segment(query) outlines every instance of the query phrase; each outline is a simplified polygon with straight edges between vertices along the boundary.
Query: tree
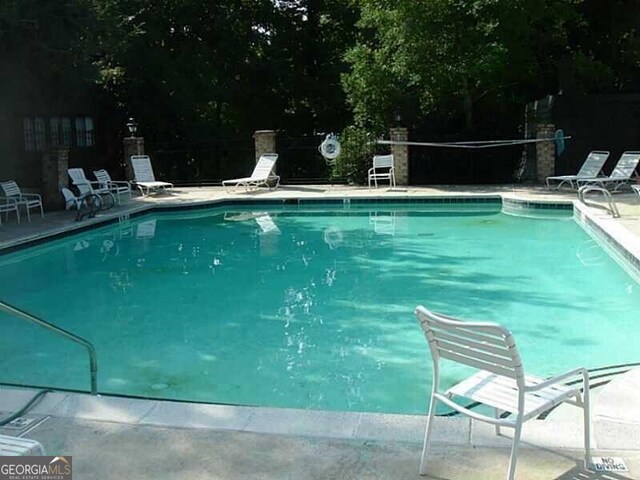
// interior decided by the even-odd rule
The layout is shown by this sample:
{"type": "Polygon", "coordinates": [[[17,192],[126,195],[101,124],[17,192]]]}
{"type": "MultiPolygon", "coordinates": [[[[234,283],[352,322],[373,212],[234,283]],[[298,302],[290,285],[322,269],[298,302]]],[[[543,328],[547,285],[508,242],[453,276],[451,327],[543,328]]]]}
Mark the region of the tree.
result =
{"type": "Polygon", "coordinates": [[[361,0],[362,14],[358,26],[362,34],[356,46],[346,54],[353,70],[344,77],[344,85],[357,122],[380,130],[399,113],[418,123],[432,112],[463,114],[463,129],[472,132],[476,126],[476,108],[481,101],[498,105],[511,102],[522,103],[542,92],[554,91],[557,81],[555,65],[567,49],[567,26],[577,21],[575,6],[578,0],[432,0],[426,2],[393,2],[381,0],[361,0]]]}

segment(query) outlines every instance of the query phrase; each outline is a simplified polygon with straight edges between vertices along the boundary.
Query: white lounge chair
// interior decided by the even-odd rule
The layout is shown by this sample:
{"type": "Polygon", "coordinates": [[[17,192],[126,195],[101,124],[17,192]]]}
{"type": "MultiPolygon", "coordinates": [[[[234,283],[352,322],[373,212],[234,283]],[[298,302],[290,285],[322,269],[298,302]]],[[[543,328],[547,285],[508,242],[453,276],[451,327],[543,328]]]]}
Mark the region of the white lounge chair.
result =
{"type": "Polygon", "coordinates": [[[610,154],[608,151],[591,151],[576,175],[571,175],[551,176],[546,178],[546,184],[548,189],[552,188],[551,182],[555,181],[559,182],[554,188],[559,189],[563,184],[568,183],[571,188],[576,188],[575,182],[580,179],[590,178],[594,178],[599,176],[604,165],[610,154]]]}
{"type": "Polygon", "coordinates": [[[119,198],[119,195],[122,193],[128,194],[130,199],[132,196],[132,192],[130,183],[126,181],[116,181],[112,180],[108,171],[103,169],[94,171],[92,171],[101,188],[106,188],[119,198]]]}
{"type": "Polygon", "coordinates": [[[41,219],[43,216],[43,208],[42,199],[39,194],[31,193],[23,193],[15,181],[11,180],[12,181],[0,182],[0,187],[4,193],[4,197],[7,201],[7,203],[15,203],[20,209],[20,206],[24,206],[27,214],[28,221],[30,222],[30,209],[35,208],[39,208],[41,215],[41,219]]]}
{"type": "Polygon", "coordinates": [[[396,185],[394,162],[394,158],[393,155],[375,155],[373,158],[373,165],[368,171],[368,187],[371,188],[372,179],[377,189],[378,186],[378,180],[389,180],[390,187],[395,187],[396,185]]]}
{"type": "Polygon", "coordinates": [[[419,474],[427,474],[427,459],[437,401],[450,408],[473,419],[495,425],[496,434],[500,434],[500,427],[514,428],[507,480],[514,478],[519,445],[523,424],[564,401],[583,408],[585,458],[586,468],[591,467],[589,377],[586,368],[578,368],[546,380],[525,374],[521,358],[512,335],[508,330],[498,324],[486,322],[465,322],[440,314],[432,312],[420,305],[414,311],[427,339],[433,363],[433,383],[419,474]],[[440,391],[440,361],[441,357],[476,369],[478,372],[445,391],[440,391]],[[491,417],[472,410],[454,401],[453,396],[466,398],[493,408],[495,416],[491,417]],[[582,393],[579,385],[567,386],[563,382],[582,375],[582,393]],[[502,412],[511,412],[509,416],[503,416],[502,412]]]}
{"type": "MultiPolygon", "coordinates": [[[[87,197],[92,195],[96,195],[100,197],[107,197],[112,203],[108,208],[119,202],[119,198],[114,195],[108,187],[102,185],[98,182],[94,181],[93,182],[88,180],[82,168],[72,168],[68,170],[68,174],[71,179],[73,184],[79,191],[79,197],[87,197]]],[[[103,208],[101,204],[99,208],[103,208]]]]}
{"type": "Polygon", "coordinates": [[[616,191],[622,186],[629,184],[640,162],[640,151],[627,151],[622,154],[611,174],[607,177],[600,177],[577,179],[578,187],[589,185],[594,185],[609,189],[609,187],[613,187],[612,191],[616,191]]]}
{"type": "Polygon", "coordinates": [[[279,187],[280,176],[274,174],[273,171],[279,154],[271,153],[261,155],[250,177],[239,178],[222,181],[223,187],[230,186],[244,186],[247,191],[251,188],[256,188],[261,186],[265,186],[270,189],[279,187]],[[271,188],[271,182],[275,182],[275,186],[271,188]]]}
{"type": "Polygon", "coordinates": [[[135,155],[131,157],[131,162],[133,169],[135,178],[134,182],[143,196],[149,195],[151,191],[165,191],[174,187],[172,183],[160,181],[156,180],[150,158],[148,155],[135,155]]]}

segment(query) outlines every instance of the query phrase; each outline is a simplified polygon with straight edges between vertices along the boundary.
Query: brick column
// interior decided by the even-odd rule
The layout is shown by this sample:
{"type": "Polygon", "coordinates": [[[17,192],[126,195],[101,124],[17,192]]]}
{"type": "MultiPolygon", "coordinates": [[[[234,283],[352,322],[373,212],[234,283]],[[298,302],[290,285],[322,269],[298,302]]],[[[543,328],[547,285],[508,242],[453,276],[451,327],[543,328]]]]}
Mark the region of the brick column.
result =
{"type": "Polygon", "coordinates": [[[124,161],[126,172],[126,179],[130,181],[134,180],[134,175],[133,170],[130,159],[132,155],[145,155],[144,138],[142,137],[126,137],[123,141],[124,161]]]}
{"type": "MultiPolygon", "coordinates": [[[[548,142],[541,142],[536,144],[536,162],[537,180],[539,183],[543,183],[547,177],[555,174],[555,160],[556,156],[555,147],[555,142],[550,141],[548,142]]],[[[555,134],[555,125],[551,124],[537,124],[537,139],[546,138],[553,138],[555,134]]]]}
{"type": "Polygon", "coordinates": [[[48,210],[59,210],[64,208],[64,201],[60,189],[68,187],[68,161],[69,149],[66,147],[52,147],[44,153],[42,161],[42,196],[44,208],[48,210]]]}
{"type": "Polygon", "coordinates": [[[254,132],[255,152],[255,156],[256,164],[261,155],[267,153],[277,153],[276,146],[276,132],[272,130],[259,130],[254,132]]]}
{"type": "MultiPolygon", "coordinates": [[[[394,157],[395,175],[397,185],[408,185],[409,177],[408,152],[408,145],[399,145],[391,144],[391,153],[394,157]]],[[[400,127],[390,129],[390,137],[391,141],[401,141],[405,142],[408,141],[408,128],[400,127]]]]}

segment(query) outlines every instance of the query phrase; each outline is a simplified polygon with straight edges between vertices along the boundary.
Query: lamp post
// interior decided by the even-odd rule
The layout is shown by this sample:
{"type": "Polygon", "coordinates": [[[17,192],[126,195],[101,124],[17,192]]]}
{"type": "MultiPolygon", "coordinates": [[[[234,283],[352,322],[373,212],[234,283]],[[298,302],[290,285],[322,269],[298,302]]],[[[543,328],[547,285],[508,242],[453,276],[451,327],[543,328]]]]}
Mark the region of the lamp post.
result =
{"type": "Polygon", "coordinates": [[[135,121],[133,117],[130,117],[126,125],[132,138],[135,137],[137,130],[138,125],[136,121],[135,121]]]}

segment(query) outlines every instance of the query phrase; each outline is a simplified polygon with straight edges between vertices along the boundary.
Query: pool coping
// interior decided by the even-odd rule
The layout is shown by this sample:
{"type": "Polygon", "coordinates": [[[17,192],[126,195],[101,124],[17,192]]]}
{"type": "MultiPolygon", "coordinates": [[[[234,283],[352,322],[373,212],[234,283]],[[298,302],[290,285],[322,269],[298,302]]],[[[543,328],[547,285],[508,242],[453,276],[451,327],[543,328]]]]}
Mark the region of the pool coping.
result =
{"type": "MultiPolygon", "coordinates": [[[[216,430],[291,436],[342,439],[365,441],[392,441],[418,444],[422,442],[426,420],[426,398],[424,415],[410,415],[379,413],[311,410],[284,408],[240,406],[140,399],[76,393],[51,392],[24,415],[44,419],[51,417],[166,428],[216,430]]],[[[510,429],[506,429],[506,435],[496,436],[493,426],[464,417],[446,417],[438,416],[434,425],[434,442],[455,447],[509,448],[511,444],[510,429]]],[[[523,448],[548,448],[574,450],[583,450],[583,437],[581,415],[567,419],[535,420],[527,422],[522,434],[523,448]]],[[[592,416],[592,448],[596,451],[640,451],[640,424],[617,421],[605,414],[592,416]]],[[[18,411],[39,389],[5,387],[0,384],[0,412],[18,411]]]]}

